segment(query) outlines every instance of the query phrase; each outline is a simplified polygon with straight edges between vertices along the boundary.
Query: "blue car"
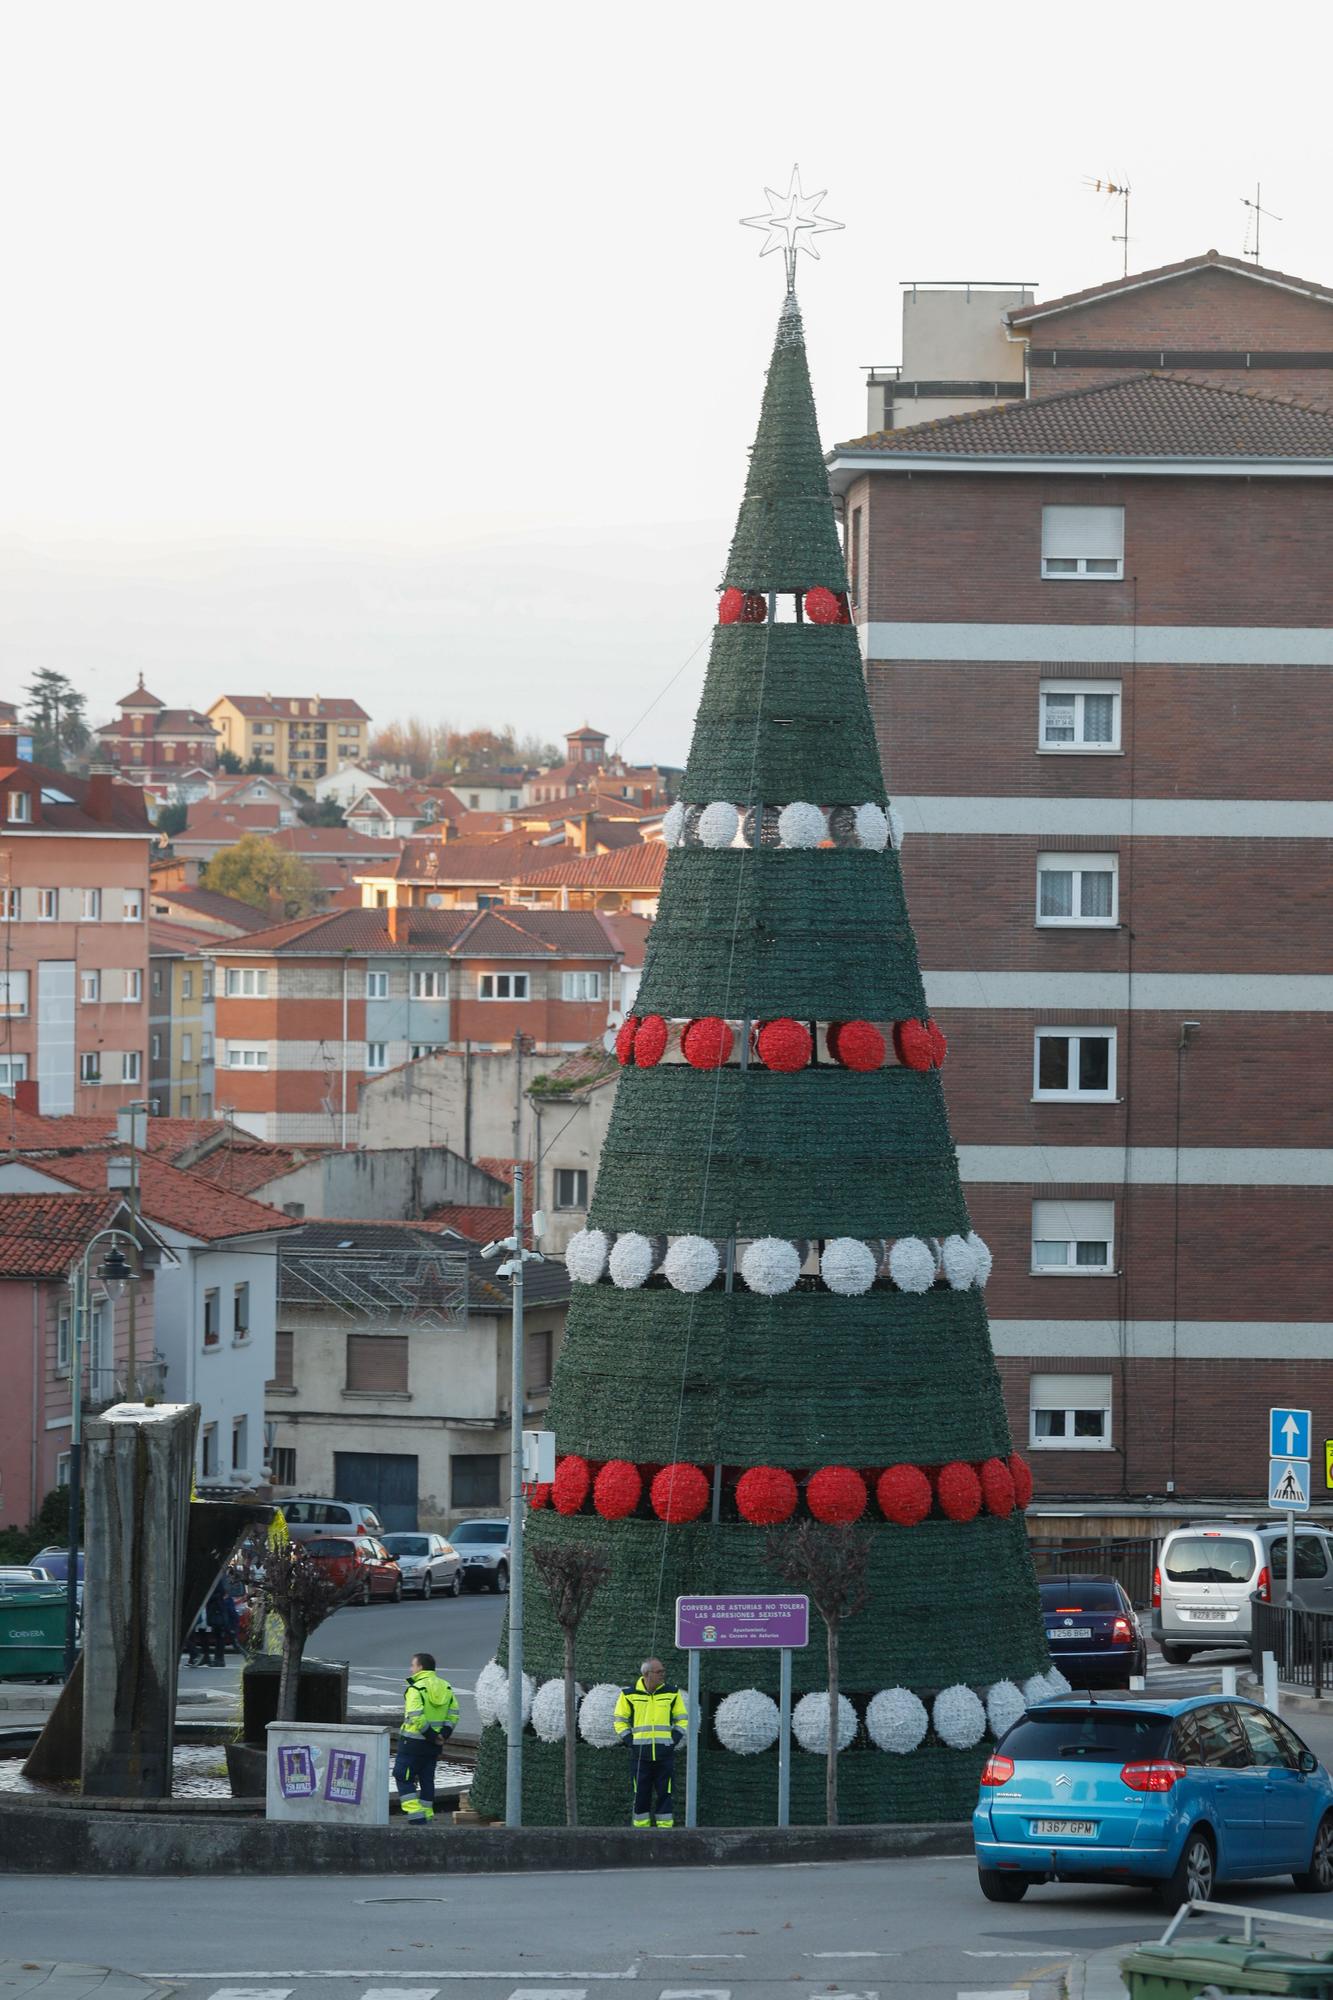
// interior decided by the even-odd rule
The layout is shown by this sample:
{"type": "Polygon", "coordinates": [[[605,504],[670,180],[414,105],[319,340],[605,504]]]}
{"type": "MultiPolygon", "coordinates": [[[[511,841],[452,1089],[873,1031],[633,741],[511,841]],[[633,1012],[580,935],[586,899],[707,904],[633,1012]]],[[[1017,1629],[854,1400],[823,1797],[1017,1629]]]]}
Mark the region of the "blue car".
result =
{"type": "Polygon", "coordinates": [[[1297,1735],[1269,1710],[1247,1700],[1206,1696],[1172,1701],[1060,1698],[1036,1705],[1001,1737],[983,1772],[973,1828],[981,1891],[992,1902],[1017,1902],[1034,1883],[1053,1880],[1151,1885],[1166,1909],[1211,1896],[1218,1880],[1290,1874],[1299,1889],[1323,1894],[1333,1890],[1333,1779],[1297,1735]]]}

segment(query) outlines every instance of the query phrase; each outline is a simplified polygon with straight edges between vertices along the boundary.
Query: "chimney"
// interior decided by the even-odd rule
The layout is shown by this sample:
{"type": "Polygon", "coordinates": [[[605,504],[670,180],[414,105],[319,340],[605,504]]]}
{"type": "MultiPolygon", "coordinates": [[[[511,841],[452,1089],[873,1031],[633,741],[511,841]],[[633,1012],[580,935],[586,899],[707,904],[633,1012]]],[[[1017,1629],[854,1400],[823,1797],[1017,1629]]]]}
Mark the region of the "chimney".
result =
{"type": "Polygon", "coordinates": [[[19,1080],[15,1082],[12,1093],[14,1105],[18,1111],[35,1117],[40,1115],[39,1083],[36,1078],[19,1080]]]}
{"type": "Polygon", "coordinates": [[[85,808],[90,817],[103,822],[111,821],[112,815],[114,768],[101,760],[90,764],[86,783],[85,808]]]}
{"type": "Polygon", "coordinates": [[[10,731],[0,734],[0,766],[12,766],[18,762],[18,742],[16,733],[10,731]]]}
{"type": "Polygon", "coordinates": [[[398,909],[396,903],[387,907],[386,914],[386,926],[388,941],[394,944],[398,943],[398,909]]]}

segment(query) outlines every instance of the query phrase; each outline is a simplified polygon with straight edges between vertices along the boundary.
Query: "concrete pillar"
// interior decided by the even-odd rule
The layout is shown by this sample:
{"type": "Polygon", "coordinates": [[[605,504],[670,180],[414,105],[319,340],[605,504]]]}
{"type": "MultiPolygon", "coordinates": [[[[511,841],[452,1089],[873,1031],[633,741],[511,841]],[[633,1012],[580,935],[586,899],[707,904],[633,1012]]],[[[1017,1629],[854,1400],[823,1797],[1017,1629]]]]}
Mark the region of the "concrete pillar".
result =
{"type": "Polygon", "coordinates": [[[87,1421],[84,1428],[85,1530],[85,1586],[83,1616],[83,1789],[89,1795],[150,1799],[171,1796],[174,1720],[181,1637],[181,1606],[198,1405],[120,1404],[87,1421]]]}

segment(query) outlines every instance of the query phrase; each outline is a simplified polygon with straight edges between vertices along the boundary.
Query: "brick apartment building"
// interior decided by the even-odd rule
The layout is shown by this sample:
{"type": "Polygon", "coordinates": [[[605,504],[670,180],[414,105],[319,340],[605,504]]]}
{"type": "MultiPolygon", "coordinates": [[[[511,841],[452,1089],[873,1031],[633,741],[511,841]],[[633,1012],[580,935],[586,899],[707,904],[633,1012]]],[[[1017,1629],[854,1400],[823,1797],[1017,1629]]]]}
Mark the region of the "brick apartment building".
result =
{"type": "Polygon", "coordinates": [[[266,695],[222,695],[206,712],[218,731],[221,748],[231,751],[244,765],[257,758],[270,765],[278,776],[310,785],[346,764],[359,764],[368,749],[369,717],[357,702],[346,698],[304,697],[277,697],[266,695]]]}
{"type": "Polygon", "coordinates": [[[20,760],[14,735],[0,735],[0,1091],[38,1092],[42,1108],[54,1114],[110,1110],[144,1095],[148,1038],[148,898],[151,833],[141,792],[99,767],[85,780],[20,760]]]}
{"type": "Polygon", "coordinates": [[[117,765],[126,777],[137,783],[173,779],[187,770],[212,771],[217,765],[218,735],[211,722],[196,710],[172,709],[145,688],[141,674],[136,688],[118,702],[119,718],[95,731],[102,755],[117,765]]]}
{"type": "MultiPolygon", "coordinates": [[[[1333,1328],[1328,1291],[1330,1004],[1330,755],[1333,751],[1333,292],[1213,254],[1046,304],[1011,295],[991,304],[1023,380],[1008,403],[982,370],[913,369],[972,402],[970,413],[882,431],[834,450],[831,475],[844,500],[853,604],[891,793],[907,822],[904,867],[931,1005],[953,1044],[945,1085],[972,1215],[997,1255],[989,1311],[1016,1439],[1030,1446],[1040,1492],[1091,1497],[1265,1492],[1268,1404],[1313,1405],[1318,1436],[1333,1436],[1333,1328]]],[[[976,288],[952,308],[994,333],[976,288]]]]}
{"type": "Polygon", "coordinates": [[[621,947],[608,923],[593,913],[392,909],[340,910],[212,945],[216,1018],[215,1073],[218,1108],[229,1107],[241,1129],[271,1141],[344,1145],[353,1141],[359,1089],[368,1079],[447,1046],[506,1047],[521,1033],[538,1053],[578,1049],[602,1034],[617,997],[621,947]]]}

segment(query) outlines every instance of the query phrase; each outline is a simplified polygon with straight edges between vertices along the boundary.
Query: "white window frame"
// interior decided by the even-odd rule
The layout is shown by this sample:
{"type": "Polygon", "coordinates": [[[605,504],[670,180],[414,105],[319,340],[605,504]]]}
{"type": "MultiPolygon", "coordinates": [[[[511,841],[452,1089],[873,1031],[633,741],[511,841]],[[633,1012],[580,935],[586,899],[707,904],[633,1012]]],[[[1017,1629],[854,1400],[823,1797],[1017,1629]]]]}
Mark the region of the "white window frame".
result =
{"type": "Polygon", "coordinates": [[[1038,1451],[1102,1451],[1112,1449],[1112,1380],[1111,1375],[1063,1376],[1034,1372],[1029,1378],[1029,1448],[1038,1451]],[[1099,1410],[1104,1418],[1101,1432],[1098,1436],[1074,1435],[1076,1412],[1089,1413],[1099,1410]],[[1062,1416],[1062,1433],[1054,1435],[1045,1430],[1038,1434],[1038,1412],[1062,1416]]]}
{"type": "Polygon", "coordinates": [[[121,1064],[121,1082],[126,1084],[139,1083],[142,1078],[142,1061],[141,1050],[122,1051],[121,1064]]]}
{"type": "Polygon", "coordinates": [[[367,1041],[365,1045],[365,1070],[367,1074],[380,1073],[389,1067],[387,1058],[389,1046],[384,1041],[367,1041]]]}
{"type": "Polygon", "coordinates": [[[0,888],[0,922],[17,922],[21,920],[21,893],[18,887],[0,888]]]}
{"type": "Polygon", "coordinates": [[[182,970],[181,995],[182,999],[193,999],[193,973],[188,970],[182,970]]]}
{"type": "Polygon", "coordinates": [[[12,1091],[14,1084],[26,1080],[28,1072],[28,1058],[26,1054],[0,1054],[0,1090],[7,1093],[12,1091]]]}
{"type": "Polygon", "coordinates": [[[30,1004],[30,973],[26,970],[0,972],[0,1019],[24,1019],[28,1017],[30,1004]]]}
{"type": "Polygon", "coordinates": [[[1034,1102],[1116,1102],[1117,1058],[1117,1031],[1114,1026],[1072,1027],[1048,1024],[1035,1029],[1033,1045],[1033,1080],[1032,1093],[1034,1102]],[[1083,1039],[1102,1039],[1108,1042],[1108,1083],[1105,1089],[1085,1090],[1074,1084],[1063,1089],[1043,1088],[1040,1079],[1042,1040],[1064,1038],[1070,1043],[1067,1071],[1069,1077],[1077,1079],[1079,1064],[1079,1045],[1083,1039]]]}
{"type": "Polygon", "coordinates": [[[80,975],[80,1004],[98,1004],[101,999],[101,970],[85,970],[80,975]]]}
{"type": "Polygon", "coordinates": [[[1115,755],[1122,751],[1122,685],[1120,681],[1073,680],[1062,678],[1042,681],[1039,688],[1038,721],[1038,749],[1040,753],[1054,755],[1115,755]],[[1112,697],[1112,734],[1108,740],[1088,740],[1085,733],[1086,703],[1089,696],[1112,697]],[[1067,700],[1074,707],[1073,736],[1070,741],[1048,740],[1046,733],[1047,719],[1047,703],[1050,698],[1067,700]]]}
{"type": "Polygon", "coordinates": [[[32,824],[32,806],[31,793],[25,790],[9,790],[7,802],[7,819],[12,824],[32,824]]]}
{"type": "Polygon", "coordinates": [[[439,969],[421,968],[414,968],[411,974],[411,997],[418,999],[439,999],[443,997],[443,974],[439,969]]]}
{"type": "Polygon", "coordinates": [[[123,1002],[131,1004],[136,1004],[142,1001],[143,995],[142,972],[139,968],[127,968],[125,972],[123,1002]]]}
{"type": "Polygon", "coordinates": [[[101,1069],[101,1051],[84,1051],[80,1055],[80,1084],[91,1085],[100,1084],[102,1080],[101,1069]]]}
{"type": "Polygon", "coordinates": [[[597,970],[565,971],[561,974],[561,1001],[580,1003],[594,1003],[602,1000],[602,974],[597,970]]]}
{"type": "Polygon", "coordinates": [[[525,973],[493,972],[480,974],[478,980],[478,999],[484,1001],[527,1001],[529,997],[529,975],[525,973]],[[507,990],[501,991],[499,986],[502,981],[506,983],[507,990]]]}
{"type": "Polygon", "coordinates": [[[251,1305],[249,1281],[242,1281],[233,1285],[232,1302],[232,1332],[233,1344],[243,1344],[249,1341],[251,1305]]]}
{"type": "Polygon", "coordinates": [[[447,1049],[448,1044],[443,1042],[434,1042],[425,1044],[412,1044],[410,1051],[411,1060],[419,1060],[447,1049]]]}
{"type": "Polygon", "coordinates": [[[56,1483],[57,1489],[67,1489],[70,1483],[72,1454],[68,1449],[57,1454],[56,1463],[56,1483]]]}
{"type": "Polygon", "coordinates": [[[1118,891],[1119,853],[1052,852],[1038,853],[1035,918],[1037,928],[1118,928],[1120,920],[1118,891]],[[1042,876],[1055,873],[1068,873],[1072,876],[1071,891],[1071,913],[1067,916],[1042,914],[1042,876]],[[1106,874],[1111,876],[1110,913],[1104,916],[1082,915],[1080,908],[1082,897],[1082,877],[1086,874],[1106,874]]]}
{"type": "Polygon", "coordinates": [[[205,1480],[216,1479],[218,1475],[217,1442],[217,1423],[204,1424],[201,1434],[200,1445],[200,1477],[205,1480]]]}
{"type": "Polygon", "coordinates": [[[228,967],[225,974],[225,997],[268,997],[268,971],[264,968],[246,967],[242,968],[228,967]]]}
{"type": "Polygon", "coordinates": [[[209,1062],[213,1060],[213,1037],[209,1031],[202,1031],[200,1041],[200,1054],[199,1061],[204,1062],[209,1062]]]}
{"type": "Polygon", "coordinates": [[[1076,1200],[1046,1199],[1033,1201],[1031,1215],[1031,1275],[1038,1277],[1102,1278],[1115,1275],[1115,1202],[1108,1200],[1076,1200]],[[1105,1261],[1094,1263],[1078,1259],[1081,1246],[1104,1245],[1105,1261]],[[1056,1259],[1038,1260],[1037,1245],[1063,1246],[1063,1261],[1056,1259]]]}
{"type": "Polygon", "coordinates": [[[226,1068],[265,1070],[269,1069],[269,1050],[267,1044],[228,1041],[226,1045],[226,1068]]]}
{"type": "Polygon", "coordinates": [[[248,1420],[245,1414],[232,1419],[232,1471],[246,1471],[248,1462],[248,1420]]]}
{"type": "Polygon", "coordinates": [[[160,1061],[162,1052],[161,1043],[162,1039],[160,1033],[151,1034],[151,1044],[150,1053],[152,1061],[160,1061]]]}
{"type": "Polygon", "coordinates": [[[372,969],[366,972],[366,991],[365,996],[368,1000],[389,998],[389,974],[387,970],[372,969]]]}
{"type": "Polygon", "coordinates": [[[84,888],[81,893],[81,920],[89,922],[100,921],[102,916],[102,892],[100,888],[84,888]]]}
{"type": "Polygon", "coordinates": [[[1043,580],[1107,582],[1124,579],[1124,507],[1057,503],[1042,506],[1041,534],[1042,538],[1041,573],[1043,580]],[[1084,538],[1090,545],[1089,554],[1072,554],[1068,546],[1057,551],[1049,549],[1050,542],[1063,541],[1076,547],[1084,538]],[[1090,518],[1080,523],[1071,517],[1118,516],[1118,525],[1105,520],[1095,525],[1090,518]],[[1092,543],[1106,544],[1095,553],[1090,552],[1092,543]],[[1118,550],[1113,556],[1110,550],[1118,540],[1118,550]]]}
{"type": "Polygon", "coordinates": [[[193,1052],[192,1033],[183,1031],[181,1036],[180,1057],[182,1063],[193,1063],[193,1052]]]}
{"type": "Polygon", "coordinates": [[[42,922],[54,922],[58,920],[58,891],[53,888],[40,888],[37,893],[37,921],[42,922]]]}
{"type": "Polygon", "coordinates": [[[557,1212],[576,1212],[586,1208],[588,1204],[588,1172],[586,1168],[557,1168],[553,1170],[553,1206],[557,1212]],[[571,1201],[561,1200],[561,1175],[573,1176],[575,1181],[575,1199],[571,1201]],[[578,1198],[578,1176],[582,1177],[583,1192],[581,1200],[578,1198]]]}
{"type": "Polygon", "coordinates": [[[123,892],[122,920],[126,922],[141,922],[143,917],[143,892],[138,889],[128,889],[123,892]]]}
{"type": "Polygon", "coordinates": [[[56,1323],[56,1345],[55,1372],[57,1376],[67,1376],[71,1371],[71,1344],[72,1306],[67,1306],[58,1312],[56,1323]]]}

